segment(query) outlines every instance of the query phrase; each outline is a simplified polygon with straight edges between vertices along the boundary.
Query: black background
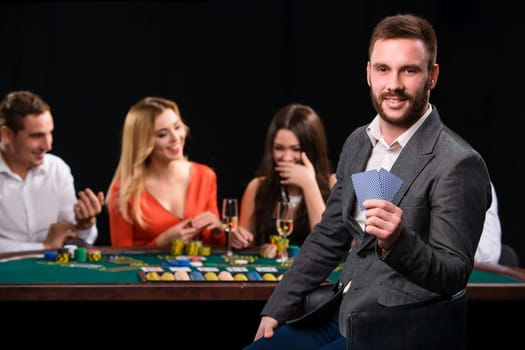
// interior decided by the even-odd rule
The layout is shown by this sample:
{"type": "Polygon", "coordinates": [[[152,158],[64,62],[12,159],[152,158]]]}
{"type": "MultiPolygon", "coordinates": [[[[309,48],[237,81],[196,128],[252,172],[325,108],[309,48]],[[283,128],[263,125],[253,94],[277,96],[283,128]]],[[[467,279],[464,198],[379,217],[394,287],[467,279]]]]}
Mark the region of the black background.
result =
{"type": "MultiPolygon", "coordinates": [[[[241,0],[231,1],[117,2],[13,2],[0,5],[0,95],[12,90],[27,89],[36,92],[51,104],[55,121],[54,152],[71,165],[78,190],[85,187],[106,191],[116,166],[120,150],[120,133],[127,109],[144,96],[157,95],[175,100],[191,130],[186,149],[189,159],[210,165],[218,173],[219,197],[234,196],[240,198],[261,157],[265,131],[275,110],[290,102],[306,103],[316,109],[324,120],[328,133],[331,160],[336,164],[343,141],[354,128],[370,121],[375,113],[371,105],[365,74],[369,36],[374,25],[384,16],[400,12],[423,14],[433,23],[438,34],[440,74],[438,84],[431,97],[446,124],[459,133],[479,151],[486,160],[499,197],[499,210],[503,228],[503,241],[517,249],[523,265],[525,261],[525,243],[520,216],[525,212],[521,152],[522,135],[524,66],[521,53],[525,48],[523,21],[519,7],[503,1],[341,1],[241,0]]],[[[103,214],[99,220],[100,234],[97,244],[110,244],[106,218],[103,214]]]]}

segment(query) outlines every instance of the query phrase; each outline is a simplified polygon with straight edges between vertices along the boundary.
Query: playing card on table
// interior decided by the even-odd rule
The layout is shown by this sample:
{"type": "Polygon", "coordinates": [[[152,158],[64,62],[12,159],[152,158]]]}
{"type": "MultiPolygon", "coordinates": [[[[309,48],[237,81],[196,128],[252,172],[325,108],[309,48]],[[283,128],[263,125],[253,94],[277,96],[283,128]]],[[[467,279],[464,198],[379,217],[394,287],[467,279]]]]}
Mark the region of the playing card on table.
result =
{"type": "Polygon", "coordinates": [[[367,171],[353,174],[352,179],[359,206],[361,210],[367,210],[363,206],[363,201],[367,199],[386,199],[384,200],[392,201],[395,195],[403,183],[403,181],[395,175],[391,173],[383,168],[378,170],[374,169],[367,171]]]}

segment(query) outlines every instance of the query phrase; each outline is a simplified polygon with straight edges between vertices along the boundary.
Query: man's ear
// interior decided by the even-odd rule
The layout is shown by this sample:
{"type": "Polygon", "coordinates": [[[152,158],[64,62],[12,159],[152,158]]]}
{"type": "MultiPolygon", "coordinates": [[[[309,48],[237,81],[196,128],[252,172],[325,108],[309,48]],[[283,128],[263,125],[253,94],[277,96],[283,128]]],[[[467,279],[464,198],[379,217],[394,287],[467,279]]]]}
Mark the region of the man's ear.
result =
{"type": "Polygon", "coordinates": [[[439,68],[438,64],[435,64],[429,75],[429,89],[432,90],[437,84],[437,82],[439,74],[439,68]]]}
{"type": "Polygon", "coordinates": [[[367,83],[369,87],[371,86],[370,81],[370,69],[371,71],[370,60],[369,62],[368,60],[366,69],[367,79],[367,83]]]}
{"type": "Polygon", "coordinates": [[[0,140],[5,144],[10,144],[13,136],[14,136],[13,132],[8,126],[4,125],[0,127],[0,140]]]}

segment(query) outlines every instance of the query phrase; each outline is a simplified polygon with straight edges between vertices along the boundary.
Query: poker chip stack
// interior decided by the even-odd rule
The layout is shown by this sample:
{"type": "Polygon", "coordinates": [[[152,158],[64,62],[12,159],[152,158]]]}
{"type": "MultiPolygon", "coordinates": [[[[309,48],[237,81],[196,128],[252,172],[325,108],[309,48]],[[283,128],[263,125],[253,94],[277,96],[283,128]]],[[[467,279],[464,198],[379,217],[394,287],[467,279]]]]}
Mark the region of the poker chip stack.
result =
{"type": "Polygon", "coordinates": [[[102,258],[102,254],[100,250],[96,249],[89,249],[87,252],[87,256],[89,261],[100,261],[102,258]]]}
{"type": "Polygon", "coordinates": [[[77,247],[76,245],[72,245],[68,244],[56,250],[49,250],[44,252],[44,259],[50,261],[54,261],[60,263],[68,263],[72,261],[85,262],[88,260],[93,261],[98,261],[102,260],[102,254],[100,250],[91,248],[89,250],[84,247],[77,247]]]}
{"type": "Polygon", "coordinates": [[[61,263],[67,263],[74,260],[81,262],[85,262],[87,259],[87,253],[86,248],[68,244],[63,246],[63,247],[56,250],[50,250],[44,252],[44,260],[55,261],[61,263]]]}
{"type": "Polygon", "coordinates": [[[297,245],[289,245],[288,250],[289,257],[294,257],[299,253],[300,249],[301,248],[297,245]]]}
{"type": "Polygon", "coordinates": [[[192,240],[189,244],[185,244],[182,239],[178,238],[177,239],[173,239],[171,243],[170,250],[171,255],[178,256],[185,254],[191,256],[207,256],[211,255],[211,247],[203,245],[201,240],[192,240]]]}
{"type": "Polygon", "coordinates": [[[44,259],[50,261],[56,261],[57,253],[56,251],[45,251],[44,254],[44,259]]]}
{"type": "Polygon", "coordinates": [[[185,245],[182,239],[174,239],[172,241],[170,250],[172,255],[181,255],[184,253],[184,249],[185,245]]]}
{"type": "Polygon", "coordinates": [[[282,258],[283,252],[288,249],[289,240],[278,235],[272,235],[270,238],[271,242],[277,246],[277,250],[276,255],[277,258],[282,258]]]}
{"type": "Polygon", "coordinates": [[[210,256],[211,254],[211,247],[206,245],[205,247],[204,245],[199,248],[199,254],[202,256],[210,256]]]}
{"type": "Polygon", "coordinates": [[[190,256],[198,256],[199,254],[199,250],[202,245],[202,241],[196,240],[193,241],[189,243],[186,247],[186,254],[190,256]]]}
{"type": "Polygon", "coordinates": [[[77,247],[77,245],[69,244],[67,244],[62,247],[68,249],[71,261],[75,259],[75,251],[77,247]]]}
{"type": "Polygon", "coordinates": [[[63,263],[65,263],[69,262],[70,258],[70,254],[69,249],[65,248],[58,248],[56,256],[55,261],[63,263]]]}
{"type": "Polygon", "coordinates": [[[78,247],[75,251],[75,259],[80,262],[84,262],[87,261],[87,249],[84,247],[78,247]]]}

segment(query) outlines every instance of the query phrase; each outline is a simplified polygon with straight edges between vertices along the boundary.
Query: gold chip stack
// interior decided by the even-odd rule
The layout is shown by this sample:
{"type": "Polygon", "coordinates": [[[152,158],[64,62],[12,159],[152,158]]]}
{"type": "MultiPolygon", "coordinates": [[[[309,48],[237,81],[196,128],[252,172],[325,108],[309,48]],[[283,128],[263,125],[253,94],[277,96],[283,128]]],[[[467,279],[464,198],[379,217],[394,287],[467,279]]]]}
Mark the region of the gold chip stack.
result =
{"type": "Polygon", "coordinates": [[[184,248],[185,246],[183,240],[179,238],[180,239],[176,239],[172,240],[171,247],[171,254],[174,255],[182,255],[184,252],[184,248]]]}
{"type": "Polygon", "coordinates": [[[199,250],[199,254],[202,256],[210,256],[211,254],[211,247],[209,246],[201,246],[199,250]]]}
{"type": "Polygon", "coordinates": [[[65,248],[61,248],[57,250],[57,254],[55,260],[55,261],[63,263],[65,263],[69,262],[70,258],[70,256],[69,249],[65,248]]]}
{"type": "Polygon", "coordinates": [[[88,261],[100,261],[102,257],[102,254],[100,250],[94,249],[89,249],[88,252],[87,257],[88,255],[88,261]]]}
{"type": "Polygon", "coordinates": [[[190,256],[198,256],[199,254],[199,250],[202,245],[202,241],[196,240],[189,243],[186,247],[186,254],[190,256]]]}

